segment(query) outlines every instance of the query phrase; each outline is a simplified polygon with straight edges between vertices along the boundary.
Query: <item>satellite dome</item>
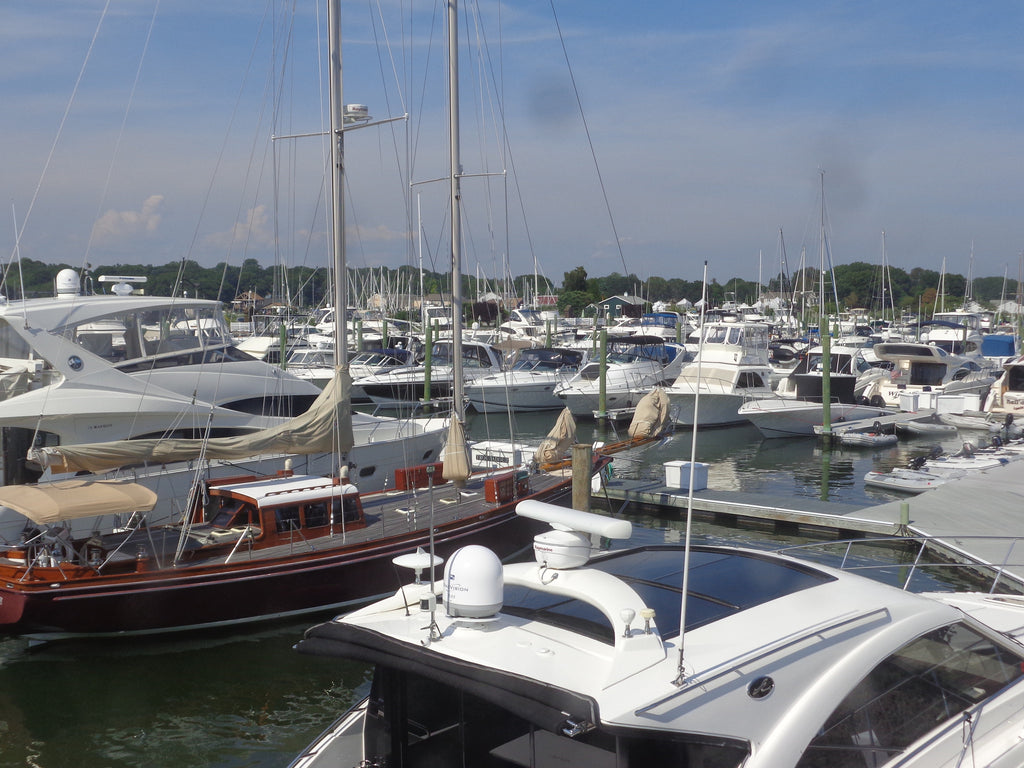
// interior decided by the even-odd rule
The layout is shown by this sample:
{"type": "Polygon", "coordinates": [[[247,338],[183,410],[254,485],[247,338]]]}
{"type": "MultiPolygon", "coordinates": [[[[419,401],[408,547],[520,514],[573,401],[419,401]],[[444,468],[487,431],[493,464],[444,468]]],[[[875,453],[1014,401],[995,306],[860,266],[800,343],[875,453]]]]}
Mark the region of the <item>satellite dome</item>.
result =
{"type": "Polygon", "coordinates": [[[468,545],[457,550],[447,562],[444,573],[444,602],[447,614],[452,617],[485,618],[496,615],[503,605],[503,575],[501,561],[495,553],[481,545],[468,545]]]}

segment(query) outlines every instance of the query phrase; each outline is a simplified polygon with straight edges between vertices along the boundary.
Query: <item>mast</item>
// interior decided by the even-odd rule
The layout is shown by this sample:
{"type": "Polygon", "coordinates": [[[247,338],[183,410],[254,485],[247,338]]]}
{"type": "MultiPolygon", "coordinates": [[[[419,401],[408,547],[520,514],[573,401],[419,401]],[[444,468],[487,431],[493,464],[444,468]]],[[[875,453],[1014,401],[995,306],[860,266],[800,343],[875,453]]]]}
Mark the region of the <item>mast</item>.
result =
{"type": "MultiPolygon", "coordinates": [[[[830,375],[831,357],[830,353],[831,331],[827,311],[827,303],[825,297],[825,281],[824,274],[826,254],[825,206],[824,191],[824,170],[820,170],[821,207],[820,228],[820,257],[819,280],[820,308],[819,333],[822,350],[822,407],[823,411],[822,436],[825,444],[829,445],[832,437],[831,422],[831,388],[830,375]]],[[[837,312],[839,307],[837,299],[837,312]]]]}
{"type": "Polygon", "coordinates": [[[348,282],[345,247],[344,180],[344,108],[342,98],[342,65],[340,0],[329,0],[328,11],[330,122],[332,177],[332,251],[334,272],[335,340],[335,377],[338,381],[340,402],[336,410],[336,435],[335,452],[339,467],[347,465],[347,454],[354,444],[350,399],[351,381],[348,367],[347,322],[346,312],[347,308],[348,282]]]}
{"type": "Polygon", "coordinates": [[[451,481],[456,488],[462,487],[470,474],[470,464],[464,430],[464,391],[462,350],[463,342],[463,323],[462,318],[463,300],[461,266],[461,164],[459,150],[458,24],[457,17],[457,0],[448,0],[449,92],[449,152],[452,288],[452,393],[453,399],[448,438],[443,454],[443,477],[451,481]]]}
{"type": "Polygon", "coordinates": [[[330,118],[332,178],[332,218],[334,286],[336,367],[347,367],[347,298],[348,282],[345,246],[344,179],[344,115],[342,83],[341,17],[340,0],[329,0],[328,11],[330,118]]]}
{"type": "Polygon", "coordinates": [[[462,318],[463,302],[461,267],[461,191],[460,186],[461,172],[459,112],[458,53],[458,15],[457,0],[448,0],[449,92],[450,209],[452,285],[453,375],[453,409],[452,418],[462,422],[464,418],[464,393],[462,347],[463,322],[462,318]]]}

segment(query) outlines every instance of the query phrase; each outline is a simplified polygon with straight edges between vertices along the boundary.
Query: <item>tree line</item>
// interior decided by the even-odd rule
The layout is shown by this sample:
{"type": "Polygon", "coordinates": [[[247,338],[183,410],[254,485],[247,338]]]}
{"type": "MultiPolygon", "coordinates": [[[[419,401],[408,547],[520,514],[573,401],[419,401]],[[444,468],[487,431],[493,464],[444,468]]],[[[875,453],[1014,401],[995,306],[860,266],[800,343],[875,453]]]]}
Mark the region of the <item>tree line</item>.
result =
{"type": "MultiPolygon", "coordinates": [[[[162,265],[127,264],[91,265],[79,269],[66,264],[49,265],[26,258],[5,268],[0,289],[7,299],[53,296],[55,276],[62,268],[75,268],[82,277],[85,290],[110,290],[98,283],[99,276],[126,275],[146,277],[145,292],[155,295],[184,295],[229,303],[247,291],[302,310],[333,303],[331,276],[326,268],[263,266],[251,258],[236,267],[223,263],[208,268],[190,260],[162,265]]],[[[862,261],[834,267],[834,282],[826,281],[826,296],[837,294],[842,308],[864,307],[871,310],[889,309],[930,312],[942,300],[950,310],[969,297],[990,308],[1003,299],[1017,299],[1017,281],[994,277],[975,278],[970,282],[962,275],[917,268],[908,271],[891,266],[884,275],[879,267],[862,261]]],[[[586,314],[587,307],[613,295],[630,295],[651,302],[699,301],[705,291],[701,281],[658,277],[640,278],[615,272],[603,277],[590,277],[582,265],[564,274],[562,286],[558,289],[548,278],[531,274],[494,281],[463,275],[463,296],[475,302],[488,292],[530,300],[536,293],[558,296],[558,308],[567,316],[586,314]]],[[[419,296],[421,283],[424,295],[451,295],[451,273],[421,271],[409,265],[396,268],[355,268],[349,270],[350,302],[357,305],[369,295],[385,290],[400,291],[419,296]]],[[[809,267],[794,274],[773,276],[763,285],[737,277],[723,282],[713,281],[706,287],[709,304],[718,306],[728,301],[753,304],[766,295],[798,299],[802,291],[818,294],[819,270],[809,267]]]]}

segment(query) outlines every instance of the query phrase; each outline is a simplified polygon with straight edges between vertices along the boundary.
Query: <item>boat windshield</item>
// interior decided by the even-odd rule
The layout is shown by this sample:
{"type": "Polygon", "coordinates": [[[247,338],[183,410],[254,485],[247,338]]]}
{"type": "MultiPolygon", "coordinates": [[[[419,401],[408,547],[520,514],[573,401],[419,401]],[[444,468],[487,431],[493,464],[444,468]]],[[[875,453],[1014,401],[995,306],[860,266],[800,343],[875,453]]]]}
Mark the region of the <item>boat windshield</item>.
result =
{"type": "Polygon", "coordinates": [[[929,632],[914,640],[881,662],[849,693],[829,717],[798,763],[797,768],[859,768],[886,763],[940,724],[957,718],[965,711],[998,692],[1022,676],[1022,657],[981,634],[972,627],[958,623],[929,632]]]}
{"type": "Polygon", "coordinates": [[[211,306],[168,306],[150,309],[116,312],[54,329],[53,333],[73,341],[90,353],[98,355],[119,366],[151,358],[206,350],[212,347],[223,347],[231,344],[231,338],[219,308],[211,306]]]}
{"type": "Polygon", "coordinates": [[[567,765],[597,768],[618,768],[658,766],[713,766],[717,768],[738,768],[750,754],[745,743],[688,734],[618,729],[614,734],[558,712],[554,723],[551,710],[494,686],[483,686],[473,693],[435,679],[378,666],[371,688],[363,742],[366,765],[386,765],[395,768],[432,765],[447,766],[469,765],[494,767],[567,765]]]}

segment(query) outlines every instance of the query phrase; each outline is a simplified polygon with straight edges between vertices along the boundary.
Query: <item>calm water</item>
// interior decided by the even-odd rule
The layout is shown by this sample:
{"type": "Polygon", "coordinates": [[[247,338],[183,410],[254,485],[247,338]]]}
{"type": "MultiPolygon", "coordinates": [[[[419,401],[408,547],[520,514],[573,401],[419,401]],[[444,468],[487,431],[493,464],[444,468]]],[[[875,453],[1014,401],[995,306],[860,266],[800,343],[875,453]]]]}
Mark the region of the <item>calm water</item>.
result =
{"type": "MultiPolygon", "coordinates": [[[[301,656],[290,648],[314,619],[177,640],[64,642],[31,650],[18,638],[0,639],[0,768],[23,765],[41,768],[206,767],[283,766],[362,693],[367,679],[363,666],[301,656]]],[[[696,458],[709,464],[709,487],[754,492],[777,497],[801,496],[868,505],[897,498],[863,487],[863,475],[871,469],[888,469],[927,452],[935,441],[905,442],[880,450],[837,448],[825,453],[814,439],[762,441],[754,427],[738,427],[700,433],[696,458]]],[[[663,478],[662,462],[690,458],[691,432],[680,432],[662,443],[616,460],[616,473],[627,476],[663,478]]],[[[634,541],[649,543],[679,538],[680,520],[637,517],[634,541]]],[[[700,525],[695,533],[708,538],[771,546],[798,540],[700,525]]],[[[507,440],[511,428],[507,420],[470,416],[469,433],[476,439],[507,440]]],[[[520,416],[514,428],[517,435],[535,438],[545,435],[555,416],[520,416]]],[[[594,425],[580,424],[577,438],[613,440],[626,435],[595,431],[594,425]]],[[[952,440],[946,447],[959,447],[960,440],[952,440]]]]}

